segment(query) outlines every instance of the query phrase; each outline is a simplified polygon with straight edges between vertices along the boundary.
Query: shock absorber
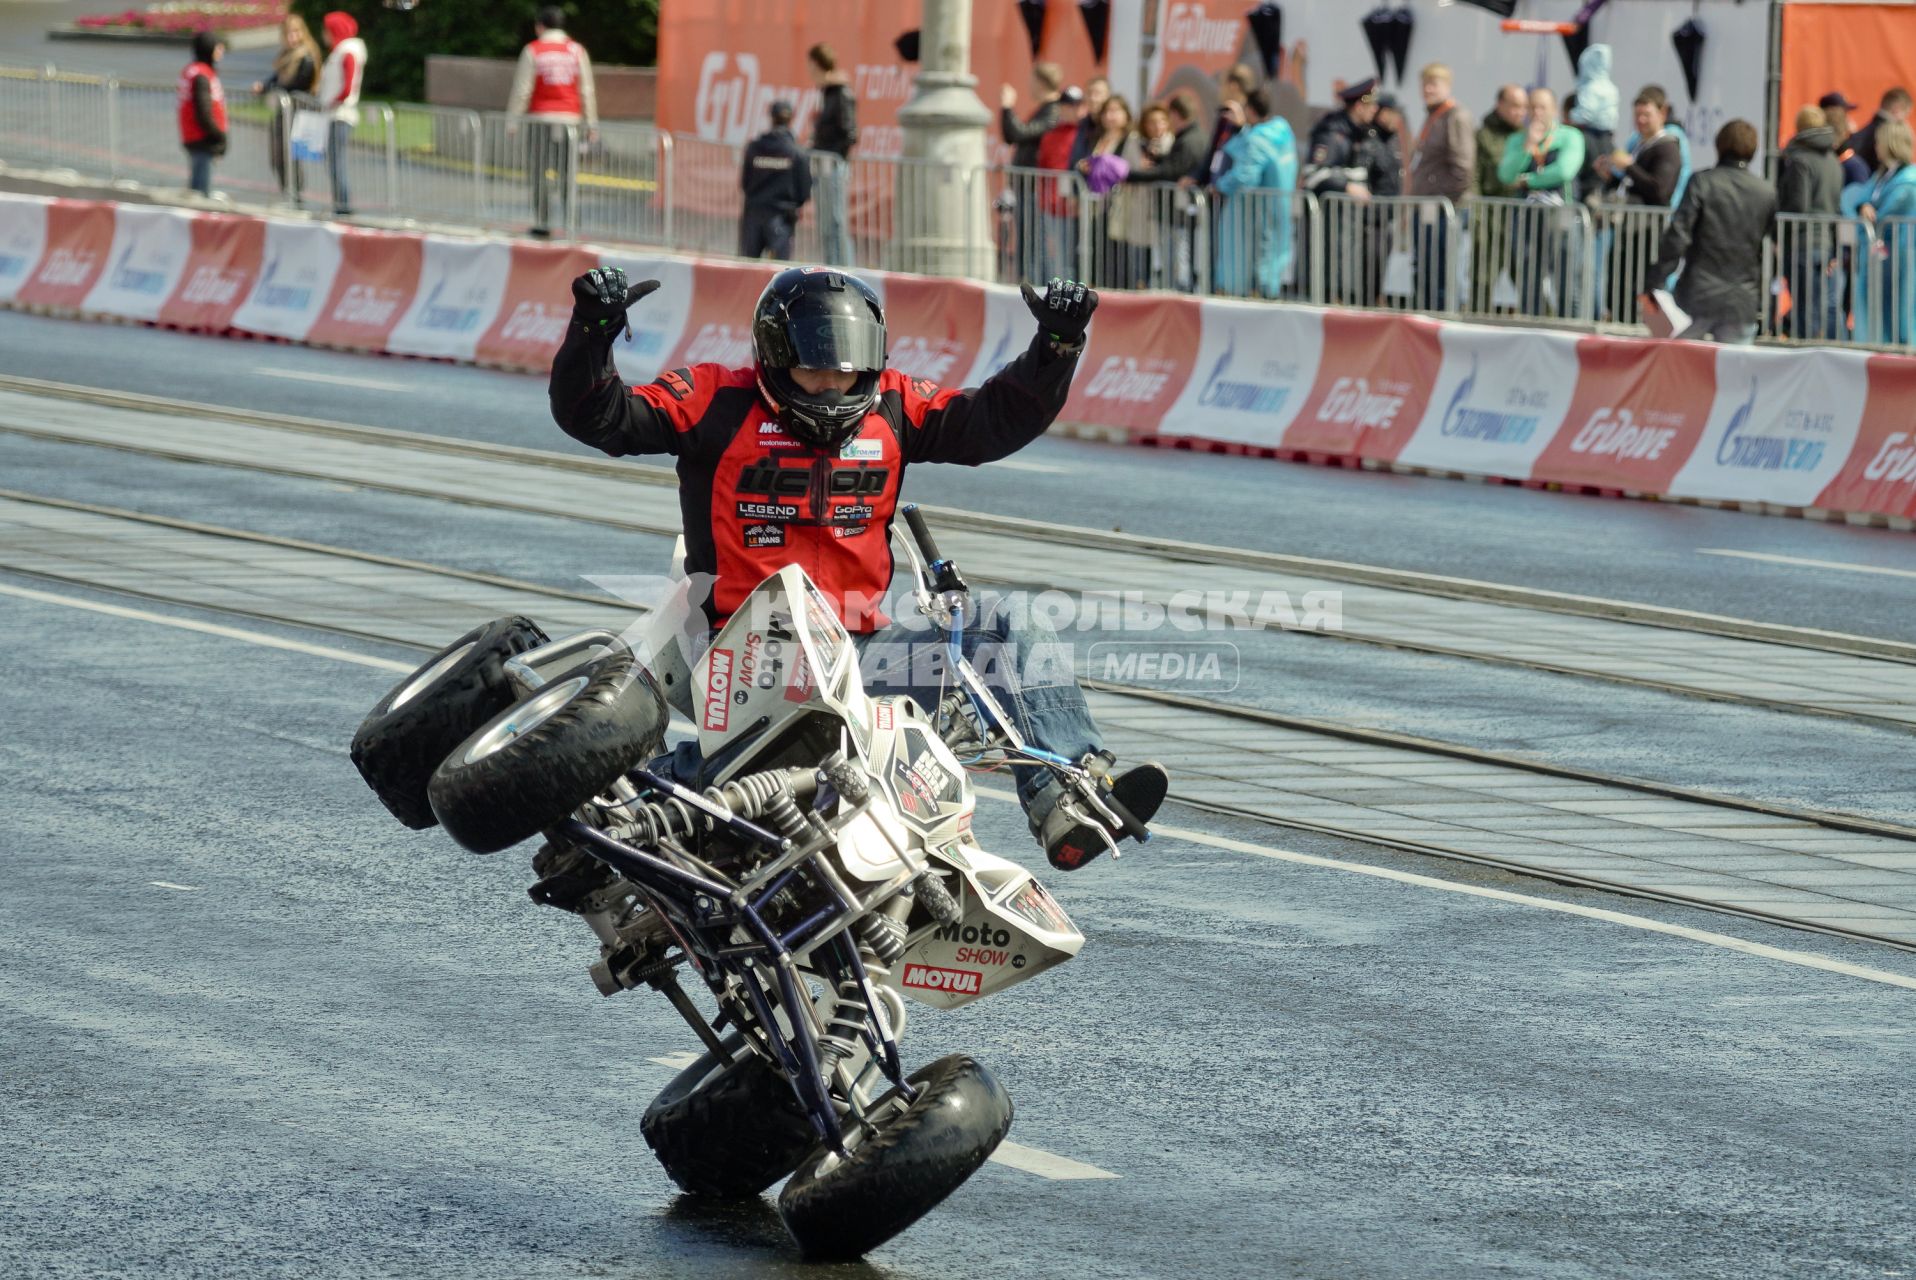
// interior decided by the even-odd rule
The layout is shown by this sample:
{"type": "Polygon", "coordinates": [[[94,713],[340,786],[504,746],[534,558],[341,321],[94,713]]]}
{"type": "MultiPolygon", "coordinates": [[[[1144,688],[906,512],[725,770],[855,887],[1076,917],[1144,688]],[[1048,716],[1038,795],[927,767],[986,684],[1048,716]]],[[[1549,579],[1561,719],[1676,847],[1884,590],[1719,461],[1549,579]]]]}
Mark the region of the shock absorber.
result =
{"type": "Polygon", "coordinates": [[[862,989],[854,976],[847,974],[839,979],[834,989],[834,1000],[831,1015],[825,1022],[823,1032],[819,1038],[820,1063],[823,1073],[829,1076],[841,1062],[850,1057],[856,1049],[865,1026],[862,989]]]}

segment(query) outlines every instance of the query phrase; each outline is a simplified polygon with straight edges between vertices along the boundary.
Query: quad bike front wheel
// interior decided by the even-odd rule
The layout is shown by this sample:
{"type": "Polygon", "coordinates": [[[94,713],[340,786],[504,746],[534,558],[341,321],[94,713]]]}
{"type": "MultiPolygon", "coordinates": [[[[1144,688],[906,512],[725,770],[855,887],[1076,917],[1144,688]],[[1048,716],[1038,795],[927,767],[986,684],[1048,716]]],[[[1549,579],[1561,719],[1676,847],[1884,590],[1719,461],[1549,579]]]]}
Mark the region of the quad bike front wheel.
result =
{"type": "Polygon", "coordinates": [[[641,1121],[641,1132],[668,1175],[687,1193],[723,1199],[752,1198],[793,1171],[818,1142],[818,1134],[786,1078],[733,1034],[721,1042],[734,1057],[726,1064],[708,1051],[679,1074],[658,1094],[641,1121]]]}
{"type": "Polygon", "coordinates": [[[857,1258],[910,1226],[952,1193],[982,1165],[1007,1134],[1014,1114],[1010,1097],[989,1070],[966,1055],[951,1055],[929,1064],[907,1078],[919,1093],[909,1102],[895,1089],[867,1109],[878,1130],[872,1134],[855,1125],[846,1135],[849,1157],[823,1145],[797,1167],[780,1196],[778,1210],[806,1258],[819,1260],[857,1258]]]}
{"type": "Polygon", "coordinates": [[[363,779],[393,816],[410,829],[427,829],[437,822],[428,798],[428,782],[440,762],[481,725],[514,704],[518,697],[503,668],[508,659],[547,643],[547,635],[525,616],[501,617],[467,633],[437,653],[386,693],[356,730],[350,755],[363,779]]]}

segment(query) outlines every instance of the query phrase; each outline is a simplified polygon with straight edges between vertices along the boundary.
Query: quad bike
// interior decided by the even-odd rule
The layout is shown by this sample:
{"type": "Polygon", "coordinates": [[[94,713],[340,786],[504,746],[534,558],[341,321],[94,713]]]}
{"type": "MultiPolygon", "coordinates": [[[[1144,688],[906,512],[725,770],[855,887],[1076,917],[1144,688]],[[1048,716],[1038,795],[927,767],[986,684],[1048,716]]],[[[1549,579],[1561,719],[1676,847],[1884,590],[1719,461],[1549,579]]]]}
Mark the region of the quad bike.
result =
{"type": "Polygon", "coordinates": [[[1084,937],[1030,872],[981,848],[971,831],[975,799],[966,769],[1033,763],[1052,772],[1078,809],[1142,840],[1149,834],[1114,797],[1102,757],[1075,762],[1026,746],[958,646],[971,597],[954,564],[939,555],[919,510],[906,506],[917,608],[947,635],[946,694],[930,714],[909,697],[867,695],[853,639],[803,571],[789,565],[761,583],[690,670],[704,784],[694,791],[655,766],[670,716],[660,685],[619,636],[595,630],[552,641],[527,618],[501,618],[462,637],[392,689],[360,727],[352,751],[361,774],[396,818],[417,829],[438,823],[465,849],[488,854],[543,834],[533,899],[578,913],[600,940],[591,975],[606,996],[645,985],[668,997],[706,1050],[657,1096],[640,1127],[667,1174],[689,1194],[751,1198],[785,1177],[778,1210],[806,1256],[856,1257],[908,1227],[962,1184],[995,1150],[1012,1123],[1012,1101],[990,1071],[969,1056],[952,1054],[908,1074],[898,1052],[911,1001],[950,1009],[999,993],[1076,955],[1084,937]],[[687,966],[717,1003],[709,1020],[677,981],[687,966]]]}

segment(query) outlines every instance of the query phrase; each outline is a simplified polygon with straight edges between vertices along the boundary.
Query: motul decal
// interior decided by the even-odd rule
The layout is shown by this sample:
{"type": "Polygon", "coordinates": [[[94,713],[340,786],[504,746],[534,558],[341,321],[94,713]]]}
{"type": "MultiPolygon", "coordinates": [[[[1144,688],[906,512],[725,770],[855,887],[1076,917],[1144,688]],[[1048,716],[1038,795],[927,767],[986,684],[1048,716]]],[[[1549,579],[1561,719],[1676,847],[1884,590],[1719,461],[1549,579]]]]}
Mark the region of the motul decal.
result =
{"type": "Polygon", "coordinates": [[[734,664],[733,650],[714,648],[709,655],[709,673],[702,725],[704,729],[716,732],[726,731],[729,721],[730,698],[734,664]]]}
{"type": "Polygon", "coordinates": [[[974,970],[955,969],[917,964],[908,964],[903,979],[903,986],[963,995],[980,993],[983,974],[974,970]]]}

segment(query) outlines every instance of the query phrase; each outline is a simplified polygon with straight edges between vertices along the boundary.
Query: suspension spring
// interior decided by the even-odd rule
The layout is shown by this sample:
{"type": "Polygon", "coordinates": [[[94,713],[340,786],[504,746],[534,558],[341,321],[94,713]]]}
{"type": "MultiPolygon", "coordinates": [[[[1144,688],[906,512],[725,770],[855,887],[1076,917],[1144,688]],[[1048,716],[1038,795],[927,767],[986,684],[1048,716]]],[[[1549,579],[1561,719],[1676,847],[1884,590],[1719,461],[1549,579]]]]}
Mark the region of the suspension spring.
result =
{"type": "Polygon", "coordinates": [[[827,1076],[855,1051],[866,1026],[862,988],[856,977],[848,974],[838,980],[835,988],[833,1008],[818,1042],[822,1069],[827,1076]]]}

